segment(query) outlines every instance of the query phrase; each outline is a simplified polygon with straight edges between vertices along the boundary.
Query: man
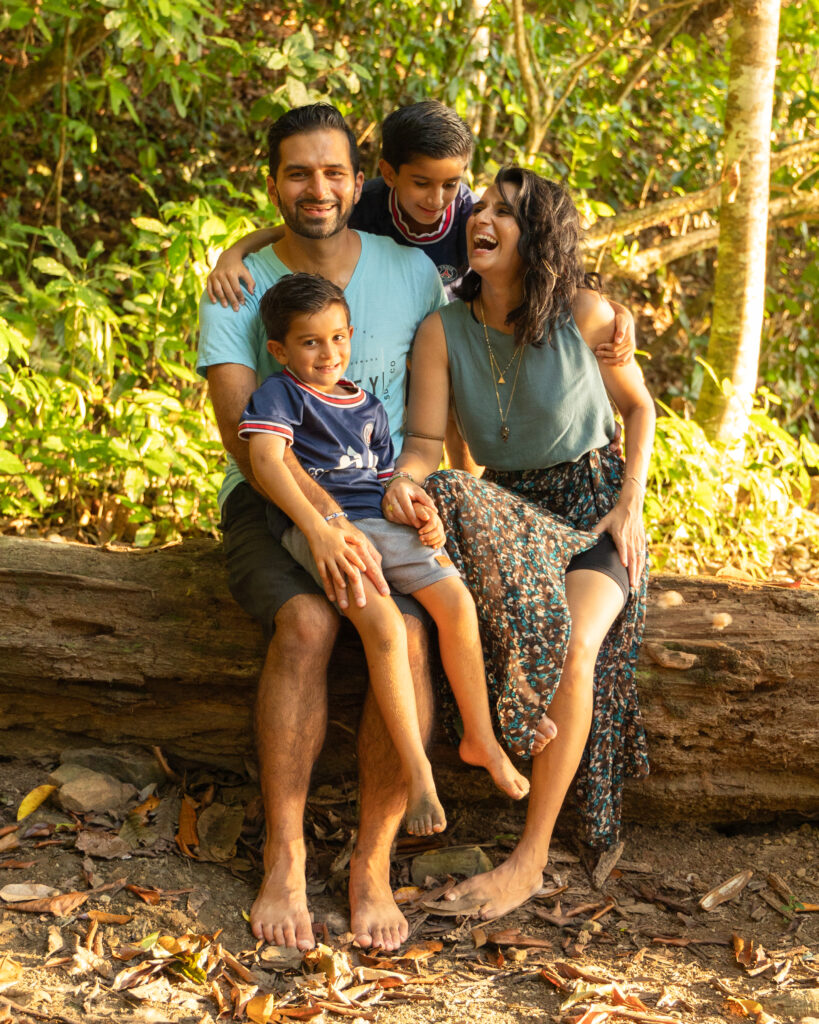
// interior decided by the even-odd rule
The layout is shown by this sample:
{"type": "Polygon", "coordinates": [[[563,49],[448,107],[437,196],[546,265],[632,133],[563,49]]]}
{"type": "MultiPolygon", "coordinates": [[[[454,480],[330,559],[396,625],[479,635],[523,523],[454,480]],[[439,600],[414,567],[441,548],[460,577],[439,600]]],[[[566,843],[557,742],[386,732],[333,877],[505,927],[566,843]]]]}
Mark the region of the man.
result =
{"type": "MultiPolygon", "coordinates": [[[[306,949],[315,945],[306,897],[303,816],[312,768],[323,743],[327,719],[326,670],[339,625],[338,615],[308,574],[283,550],[268,528],[269,507],[255,488],[246,443],[238,439],[238,422],[250,395],[261,380],[279,368],[269,355],[257,305],[265,291],[286,273],[303,271],[320,274],[344,289],[356,328],[348,376],[383,400],[393,436],[400,449],[406,358],[418,323],[447,301],[435,267],[422,252],[346,227],[363,183],[354,136],[334,107],[318,103],[288,112],[270,128],[269,194],[285,221],[283,239],[248,258],[258,286],[236,313],[202,298],[198,369],[206,378],[229,464],[220,498],[231,591],[272,637],[260,680],[255,716],[261,785],[267,825],[262,887],[250,913],[253,934],[272,943],[306,949]]],[[[360,821],[357,845],[350,863],[351,930],[360,945],[395,949],[407,938],[407,923],[394,902],[389,881],[389,849],[404,812],[406,793],[397,757],[373,698],[367,694],[359,736],[360,821]]],[[[405,617],[413,679],[422,737],[430,736],[432,705],[425,632],[415,607],[405,598],[396,598],[405,617]]],[[[290,455],[289,465],[304,493],[323,516],[332,517],[338,506],[290,455]]],[[[386,593],[376,554],[362,535],[350,558],[386,593]]],[[[335,587],[339,608],[364,601],[360,579],[350,579],[350,587],[335,587]]]]}

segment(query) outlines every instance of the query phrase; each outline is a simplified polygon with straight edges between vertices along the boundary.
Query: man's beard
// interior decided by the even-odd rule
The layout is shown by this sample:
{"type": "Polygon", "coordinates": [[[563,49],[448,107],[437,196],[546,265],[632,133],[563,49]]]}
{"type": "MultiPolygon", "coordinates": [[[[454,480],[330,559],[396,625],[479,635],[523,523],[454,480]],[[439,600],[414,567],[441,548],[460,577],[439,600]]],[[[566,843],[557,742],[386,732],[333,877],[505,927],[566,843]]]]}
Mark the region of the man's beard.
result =
{"type": "Polygon", "coordinates": [[[338,202],[335,208],[335,217],[316,222],[303,216],[300,209],[302,203],[309,205],[316,201],[300,200],[291,206],[280,205],[280,209],[285,225],[297,235],[305,238],[318,239],[331,237],[343,230],[347,225],[353,210],[352,202],[345,208],[338,202]]]}

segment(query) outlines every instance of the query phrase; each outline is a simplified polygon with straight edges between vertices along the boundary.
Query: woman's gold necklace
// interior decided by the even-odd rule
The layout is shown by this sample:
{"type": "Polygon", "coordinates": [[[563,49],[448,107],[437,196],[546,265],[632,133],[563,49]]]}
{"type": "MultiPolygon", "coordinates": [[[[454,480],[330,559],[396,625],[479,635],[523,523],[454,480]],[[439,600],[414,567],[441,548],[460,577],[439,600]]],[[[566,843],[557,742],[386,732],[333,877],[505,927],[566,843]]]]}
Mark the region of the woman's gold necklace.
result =
{"type": "Polygon", "coordinates": [[[490,344],[482,301],[479,295],[478,300],[482,326],[490,363],[490,374],[493,384],[501,423],[500,436],[501,440],[506,442],[510,435],[510,429],[506,421],[509,413],[516,389],[518,377],[522,363],[523,351],[523,346],[517,346],[506,366],[501,370],[490,344]],[[504,412],[498,390],[498,386],[506,383],[505,374],[517,358],[517,363],[511,392],[504,412]]]}

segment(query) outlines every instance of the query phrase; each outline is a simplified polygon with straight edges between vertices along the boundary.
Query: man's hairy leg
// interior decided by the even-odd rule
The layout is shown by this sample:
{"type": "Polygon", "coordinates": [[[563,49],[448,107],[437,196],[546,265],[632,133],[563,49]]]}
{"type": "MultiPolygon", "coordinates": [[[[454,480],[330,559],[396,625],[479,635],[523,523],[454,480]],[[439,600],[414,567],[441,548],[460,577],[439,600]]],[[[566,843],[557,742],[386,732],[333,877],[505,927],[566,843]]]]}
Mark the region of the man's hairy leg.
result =
{"type": "MultiPolygon", "coordinates": [[[[395,950],[404,942],[408,933],[407,922],[395,903],[390,885],[390,849],[406,808],[407,790],[401,773],[399,760],[372,694],[368,693],[364,707],[358,741],[360,785],[360,824],[356,848],[350,864],[350,884],[351,930],[360,946],[395,950]]],[[[424,625],[415,616],[405,615],[410,662],[422,740],[428,742],[432,727],[433,700],[428,653],[428,639],[424,625]]]]}
{"type": "Polygon", "coordinates": [[[276,633],[271,641],[260,679],[255,712],[255,724],[261,787],[266,820],[263,881],[250,913],[253,934],[277,945],[313,948],[314,940],[306,896],[303,818],[312,768],[322,747],[327,723],[326,669],[338,629],[339,618],[323,597],[301,594],[285,603],[276,616],[276,633]]]}

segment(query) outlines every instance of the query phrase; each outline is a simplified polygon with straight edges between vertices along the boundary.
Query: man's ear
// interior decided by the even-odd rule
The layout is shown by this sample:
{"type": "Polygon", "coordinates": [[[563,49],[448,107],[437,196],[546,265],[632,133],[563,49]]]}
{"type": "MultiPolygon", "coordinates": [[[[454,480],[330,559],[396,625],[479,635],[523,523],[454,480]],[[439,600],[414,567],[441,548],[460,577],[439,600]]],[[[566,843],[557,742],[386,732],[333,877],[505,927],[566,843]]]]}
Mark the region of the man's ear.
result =
{"type": "Polygon", "coordinates": [[[287,352],[285,346],[279,341],[275,339],[268,339],[267,344],[268,351],[281,366],[287,365],[287,352]]]}
{"type": "Polygon", "coordinates": [[[269,198],[274,205],[279,209],[278,195],[276,187],[275,180],[272,176],[268,175],[266,180],[267,182],[267,189],[269,198]]]}
{"type": "Polygon", "coordinates": [[[396,170],[385,159],[381,158],[378,165],[381,175],[390,188],[394,187],[397,174],[396,170]]]}
{"type": "Polygon", "coordinates": [[[359,201],[365,179],[364,173],[360,171],[356,177],[355,184],[354,201],[353,199],[354,206],[359,201]]]}

